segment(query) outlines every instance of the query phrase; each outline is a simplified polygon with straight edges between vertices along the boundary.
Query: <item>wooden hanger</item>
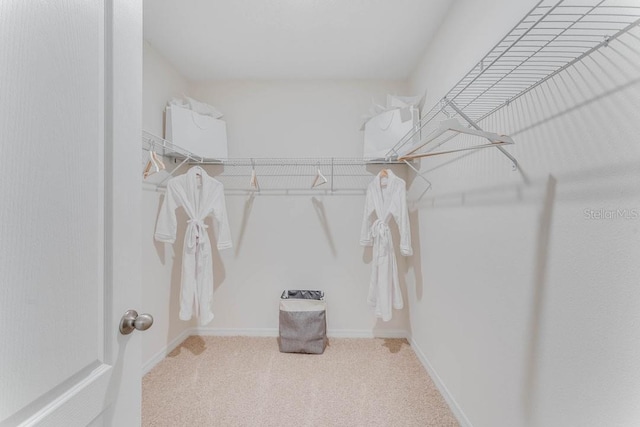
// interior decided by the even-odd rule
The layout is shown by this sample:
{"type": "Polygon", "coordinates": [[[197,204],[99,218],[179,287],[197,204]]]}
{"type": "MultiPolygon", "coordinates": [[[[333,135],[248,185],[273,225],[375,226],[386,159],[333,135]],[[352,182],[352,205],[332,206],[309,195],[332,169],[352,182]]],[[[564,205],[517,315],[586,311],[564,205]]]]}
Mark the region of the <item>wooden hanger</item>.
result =
{"type": "Polygon", "coordinates": [[[388,170],[385,168],[383,168],[380,172],[380,177],[383,178],[388,178],[388,170]]]}
{"type": "Polygon", "coordinates": [[[328,181],[325,176],[324,176],[320,170],[319,165],[318,165],[317,169],[317,173],[313,182],[311,188],[314,188],[323,184],[327,183],[328,181]]]}
{"type": "Polygon", "coordinates": [[[154,162],[156,166],[159,170],[164,170],[166,169],[165,165],[162,161],[160,156],[158,156],[154,149],[150,152],[151,158],[154,162]]]}
{"type": "Polygon", "coordinates": [[[156,172],[153,169],[153,164],[151,160],[149,159],[146,164],[145,168],[143,171],[143,178],[145,179],[154,173],[156,172]]]}
{"type": "Polygon", "coordinates": [[[147,178],[151,175],[165,169],[165,166],[161,159],[157,155],[152,146],[149,152],[149,159],[147,163],[143,172],[143,178],[147,178]]]}
{"type": "Polygon", "coordinates": [[[415,154],[410,155],[399,158],[400,161],[409,160],[434,156],[445,154],[449,154],[457,152],[473,150],[486,148],[495,147],[503,145],[509,145],[509,143],[503,142],[495,142],[484,144],[458,149],[450,150],[434,152],[423,153],[415,154]]]}
{"type": "Polygon", "coordinates": [[[253,191],[260,191],[260,187],[258,182],[257,175],[255,170],[255,166],[252,160],[252,170],[249,184],[251,188],[249,188],[253,191]]]}
{"type": "Polygon", "coordinates": [[[451,153],[459,151],[464,151],[502,145],[515,144],[511,137],[490,132],[469,128],[462,125],[456,118],[441,121],[439,127],[428,135],[423,143],[398,159],[400,161],[451,153]],[[436,152],[416,153],[421,149],[448,131],[450,131],[487,138],[491,143],[461,149],[436,152]]]}

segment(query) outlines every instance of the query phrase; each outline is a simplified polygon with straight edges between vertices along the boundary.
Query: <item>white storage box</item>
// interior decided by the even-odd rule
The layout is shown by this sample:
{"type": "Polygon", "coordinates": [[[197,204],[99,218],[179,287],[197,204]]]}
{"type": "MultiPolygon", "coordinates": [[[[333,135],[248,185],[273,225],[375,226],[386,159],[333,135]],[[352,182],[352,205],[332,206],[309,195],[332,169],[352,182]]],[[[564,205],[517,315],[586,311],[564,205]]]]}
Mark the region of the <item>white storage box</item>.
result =
{"type": "MultiPolygon", "coordinates": [[[[373,117],[365,123],[364,134],[364,151],[363,156],[365,159],[385,157],[394,146],[418,124],[419,118],[419,109],[415,107],[408,107],[394,109],[384,112],[373,117]]],[[[413,140],[409,145],[414,144],[413,140]]]]}
{"type": "Polygon", "coordinates": [[[228,156],[226,126],[225,122],[207,115],[199,114],[189,109],[176,105],[171,105],[166,108],[166,117],[165,138],[174,144],[187,150],[198,156],[210,159],[226,159],[228,156]]]}

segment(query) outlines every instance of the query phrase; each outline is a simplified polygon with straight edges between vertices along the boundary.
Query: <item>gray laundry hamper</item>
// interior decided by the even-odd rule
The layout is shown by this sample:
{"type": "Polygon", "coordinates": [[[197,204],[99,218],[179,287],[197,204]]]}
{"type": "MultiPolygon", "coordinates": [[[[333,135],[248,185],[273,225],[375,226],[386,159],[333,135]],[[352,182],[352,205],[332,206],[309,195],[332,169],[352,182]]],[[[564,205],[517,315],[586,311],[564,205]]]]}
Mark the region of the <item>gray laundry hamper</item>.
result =
{"type": "Polygon", "coordinates": [[[279,317],[279,348],[282,353],[299,353],[322,354],[326,346],[326,304],[323,291],[297,290],[286,290],[281,294],[279,317]]]}

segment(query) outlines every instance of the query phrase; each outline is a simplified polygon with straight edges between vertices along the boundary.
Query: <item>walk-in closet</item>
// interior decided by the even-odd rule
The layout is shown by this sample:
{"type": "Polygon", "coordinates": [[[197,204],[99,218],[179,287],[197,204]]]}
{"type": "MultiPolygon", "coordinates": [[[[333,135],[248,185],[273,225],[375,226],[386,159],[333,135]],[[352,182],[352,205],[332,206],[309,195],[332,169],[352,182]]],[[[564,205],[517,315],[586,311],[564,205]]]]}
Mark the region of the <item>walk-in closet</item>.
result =
{"type": "Polygon", "coordinates": [[[640,0],[402,0],[398,1],[270,0],[35,2],[0,1],[0,277],[0,426],[198,426],[632,427],[640,425],[640,0]]]}

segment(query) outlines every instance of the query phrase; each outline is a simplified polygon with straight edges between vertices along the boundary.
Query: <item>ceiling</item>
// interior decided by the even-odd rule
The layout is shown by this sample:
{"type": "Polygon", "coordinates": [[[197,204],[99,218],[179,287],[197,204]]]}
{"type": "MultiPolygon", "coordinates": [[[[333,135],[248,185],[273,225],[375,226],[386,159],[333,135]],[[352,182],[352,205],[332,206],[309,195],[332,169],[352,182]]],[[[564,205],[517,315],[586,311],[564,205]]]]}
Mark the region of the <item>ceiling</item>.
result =
{"type": "Polygon", "coordinates": [[[144,0],[144,38],[159,52],[175,65],[182,75],[193,81],[221,79],[405,79],[410,75],[454,0],[144,0]]]}

